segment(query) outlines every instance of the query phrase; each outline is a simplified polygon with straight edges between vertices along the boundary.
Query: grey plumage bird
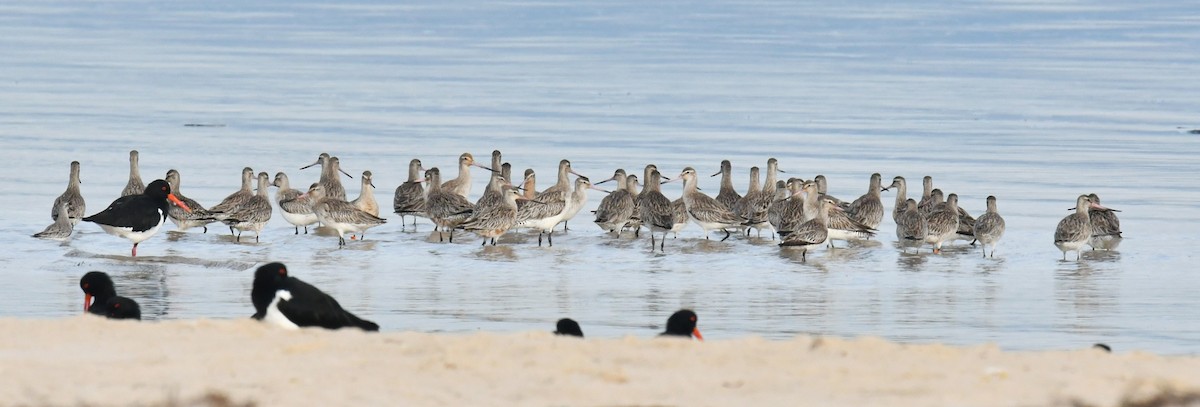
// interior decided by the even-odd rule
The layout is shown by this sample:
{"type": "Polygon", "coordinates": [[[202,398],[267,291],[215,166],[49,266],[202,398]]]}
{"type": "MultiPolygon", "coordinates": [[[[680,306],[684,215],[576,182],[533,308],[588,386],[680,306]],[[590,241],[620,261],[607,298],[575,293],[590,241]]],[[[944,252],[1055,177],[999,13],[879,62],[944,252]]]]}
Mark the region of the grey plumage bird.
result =
{"type": "MultiPolygon", "coordinates": [[[[1089,208],[1089,218],[1092,228],[1092,233],[1088,243],[1093,249],[1110,250],[1116,250],[1123,239],[1122,233],[1120,227],[1120,222],[1114,210],[1110,209],[1106,210],[1094,209],[1089,208]]],[[[1093,193],[1088,196],[1091,202],[1102,206],[1099,196],[1093,193]]]]}
{"type": "Polygon", "coordinates": [[[305,192],[290,187],[290,181],[286,174],[282,172],[278,172],[273,181],[273,185],[279,188],[276,193],[275,198],[276,202],[280,208],[282,216],[286,221],[294,226],[295,234],[299,234],[300,227],[304,228],[305,234],[308,234],[308,226],[316,224],[318,220],[309,197],[301,197],[305,192]]]}
{"type": "Polygon", "coordinates": [[[394,213],[401,215],[402,228],[405,224],[404,219],[405,216],[412,216],[414,226],[418,217],[426,217],[426,200],[425,191],[422,183],[417,181],[423,176],[425,171],[419,159],[412,159],[409,164],[407,180],[396,188],[394,195],[393,206],[394,213]]]}
{"type": "Polygon", "coordinates": [[[607,232],[620,232],[633,215],[634,205],[634,197],[627,189],[627,175],[623,169],[617,169],[612,177],[602,182],[615,181],[619,187],[602,199],[594,212],[594,223],[603,230],[607,232]]]}
{"type": "Polygon", "coordinates": [[[165,179],[170,186],[173,194],[192,211],[187,211],[176,205],[168,205],[168,216],[180,232],[194,227],[202,227],[205,234],[207,231],[207,225],[217,221],[213,214],[203,206],[194,200],[185,196],[181,192],[181,177],[179,172],[174,169],[170,169],[167,173],[165,179]]]}
{"type": "Polygon", "coordinates": [[[496,245],[496,240],[516,225],[517,205],[517,199],[524,199],[513,186],[505,184],[500,187],[500,203],[481,208],[477,207],[472,213],[471,217],[462,222],[458,227],[474,233],[484,239],[482,245],[487,244],[490,238],[492,246],[496,245]]]}
{"type": "Polygon", "coordinates": [[[905,253],[909,247],[915,248],[919,253],[919,248],[925,241],[925,237],[928,236],[928,223],[926,218],[919,212],[917,200],[912,199],[907,199],[903,207],[905,209],[895,218],[897,242],[905,253]]]}
{"type": "Polygon", "coordinates": [[[1003,218],[999,213],[997,207],[997,201],[995,196],[987,196],[987,211],[977,219],[973,227],[974,236],[979,241],[984,257],[990,257],[994,255],[995,248],[996,244],[1004,234],[1005,230],[1005,222],[1003,218]],[[990,245],[991,253],[987,250],[990,245]]]}
{"type": "Polygon", "coordinates": [[[711,176],[721,175],[720,188],[719,192],[715,199],[731,211],[741,197],[741,196],[736,190],[733,185],[732,178],[732,169],[730,160],[722,160],[720,171],[711,176]]]}
{"type": "Polygon", "coordinates": [[[321,224],[336,231],[339,236],[339,247],[346,245],[345,238],[346,233],[358,234],[365,237],[365,232],[370,228],[384,224],[386,220],[372,215],[356,208],[353,204],[345,200],[324,196],[324,186],[318,182],[313,184],[308,191],[301,197],[308,198],[312,203],[314,212],[321,224]]]}
{"type": "Polygon", "coordinates": [[[874,229],[878,227],[882,220],[884,213],[884,207],[882,203],[881,193],[882,189],[881,182],[881,175],[878,173],[873,173],[870,178],[868,191],[850,204],[846,211],[850,218],[869,228],[874,229]]]}
{"type": "Polygon", "coordinates": [[[839,212],[843,210],[831,199],[825,198],[815,210],[816,216],[802,224],[782,239],[778,246],[802,249],[802,259],[806,259],[806,255],[809,250],[826,244],[829,237],[827,224],[830,212],[839,212]]]}
{"type": "Polygon", "coordinates": [[[906,180],[901,176],[896,176],[891,184],[886,188],[884,188],[885,191],[895,188],[897,193],[896,196],[892,216],[893,216],[893,220],[898,222],[900,215],[906,211],[906,202],[908,198],[906,197],[907,191],[906,180]]]}
{"type": "Polygon", "coordinates": [[[427,216],[437,227],[440,242],[445,240],[442,232],[449,232],[449,242],[453,243],[453,234],[456,227],[470,217],[474,209],[474,205],[456,191],[443,188],[445,184],[440,182],[440,170],[435,167],[426,171],[424,179],[429,185],[427,194],[426,209],[427,216]]]}
{"type": "Polygon", "coordinates": [[[41,232],[32,235],[31,237],[55,240],[64,240],[72,234],[74,225],[71,222],[68,212],[68,202],[60,202],[57,210],[58,214],[57,218],[52,224],[48,226],[41,232]]]}
{"type": "MultiPolygon", "coordinates": [[[[246,167],[242,170],[241,181],[241,186],[239,190],[229,195],[216,205],[210,208],[209,211],[215,219],[223,221],[228,218],[236,208],[242,205],[254,196],[253,188],[254,172],[250,167],[246,167]]],[[[231,236],[235,234],[233,227],[230,227],[231,236]]]]}
{"type": "Polygon", "coordinates": [[[672,201],[660,192],[661,175],[653,165],[647,165],[647,178],[644,189],[638,197],[639,218],[643,226],[649,230],[652,242],[651,249],[655,247],[655,233],[661,233],[663,237],[662,241],[658,244],[660,251],[664,251],[666,234],[672,230],[673,224],[673,214],[672,201]]]}
{"type": "Polygon", "coordinates": [[[956,194],[950,194],[945,203],[946,205],[937,207],[927,218],[928,224],[928,232],[925,239],[927,243],[933,244],[933,253],[941,253],[941,247],[945,242],[953,240],[957,234],[959,225],[958,206],[958,198],[956,194]]]}
{"type": "Polygon", "coordinates": [[[145,190],[145,186],[140,176],[139,163],[139,154],[137,150],[131,150],[129,154],[130,169],[129,174],[129,178],[126,185],[123,189],[121,195],[121,197],[142,194],[145,190]]]}
{"type": "Polygon", "coordinates": [[[241,232],[254,232],[256,243],[260,240],[261,232],[270,219],[273,211],[270,201],[268,190],[270,184],[269,175],[265,172],[260,172],[257,177],[257,192],[243,204],[233,208],[227,212],[227,216],[221,222],[239,231],[236,236],[236,240],[240,241],[241,232]]]}
{"type": "Polygon", "coordinates": [[[373,175],[371,171],[363,171],[361,179],[360,194],[357,198],[350,202],[357,208],[378,217],[379,215],[379,206],[374,195],[373,175]]]}
{"type": "Polygon", "coordinates": [[[51,220],[57,220],[59,215],[59,208],[63,203],[67,203],[67,212],[69,220],[72,226],[76,225],[85,215],[86,204],[80,189],[80,163],[77,161],[73,161],[70,166],[70,172],[69,181],[66,190],[59,196],[55,200],[51,208],[51,220]]]}
{"type": "Polygon", "coordinates": [[[686,167],[680,174],[679,179],[684,183],[682,199],[685,205],[689,218],[701,227],[707,240],[710,231],[717,230],[725,232],[725,236],[720,240],[725,241],[731,234],[727,229],[734,228],[740,229],[746,225],[746,220],[735,214],[712,198],[699,191],[696,171],[691,167],[686,167]]]}

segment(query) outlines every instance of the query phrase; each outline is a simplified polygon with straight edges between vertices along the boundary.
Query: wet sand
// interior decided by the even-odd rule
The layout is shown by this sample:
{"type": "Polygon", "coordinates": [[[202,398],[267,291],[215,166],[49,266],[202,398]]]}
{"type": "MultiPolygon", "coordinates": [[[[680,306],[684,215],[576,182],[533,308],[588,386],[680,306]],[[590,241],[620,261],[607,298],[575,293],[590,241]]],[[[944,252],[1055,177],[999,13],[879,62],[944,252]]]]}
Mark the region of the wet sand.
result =
{"type": "Polygon", "coordinates": [[[407,332],[372,334],[355,331],[281,330],[249,320],[188,320],[140,323],[81,316],[63,319],[2,319],[0,342],[0,405],[76,405],[187,404],[217,394],[234,403],[265,405],[808,405],[964,406],[1053,405],[1127,405],[1160,397],[1200,391],[1200,358],[1160,356],[1136,351],[1110,354],[1088,348],[1072,351],[1005,352],[993,345],[957,347],[934,344],[898,344],[875,338],[842,339],[806,336],[779,341],[750,337],[702,342],[644,337],[581,340],[554,336],[548,332],[441,334],[407,332]]]}

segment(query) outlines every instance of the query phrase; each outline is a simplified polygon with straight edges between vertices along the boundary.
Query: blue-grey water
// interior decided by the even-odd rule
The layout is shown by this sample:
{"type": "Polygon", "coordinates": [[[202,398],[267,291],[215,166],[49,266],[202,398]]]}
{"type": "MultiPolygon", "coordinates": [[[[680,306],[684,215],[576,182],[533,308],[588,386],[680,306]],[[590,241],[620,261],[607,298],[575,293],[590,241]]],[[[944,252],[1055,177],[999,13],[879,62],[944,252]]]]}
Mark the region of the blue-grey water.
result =
{"type": "MultiPolygon", "coordinates": [[[[248,294],[254,266],[265,261],[284,261],[293,274],[336,296],[344,306],[388,329],[444,332],[550,330],[558,317],[575,317],[590,336],[650,335],[680,306],[697,309],[705,336],[876,335],[903,342],[996,343],[1007,349],[1068,349],[1105,341],[1118,349],[1195,354],[1200,348],[1200,287],[1195,276],[1200,160],[1200,81],[1200,19],[1189,2],[945,1],[887,2],[559,2],[207,1],[13,1],[0,4],[0,134],[6,161],[0,173],[1,252],[0,316],[54,318],[80,313],[83,298],[76,282],[89,269],[111,273],[121,293],[141,302],[145,319],[243,318],[253,313],[248,294]],[[668,241],[665,254],[650,253],[648,240],[605,236],[581,213],[551,247],[537,247],[535,235],[520,233],[484,249],[464,235],[453,244],[430,242],[428,221],[402,231],[397,216],[341,250],[333,236],[298,235],[277,215],[258,242],[233,242],[222,226],[174,234],[173,225],[140,246],[138,259],[127,258],[130,244],[84,222],[66,243],[29,238],[49,223],[50,204],[66,185],[69,161],[80,160],[89,215],[106,207],[126,183],[128,150],[139,149],[146,182],[174,168],[182,172],[182,193],[210,206],[238,188],[241,168],[288,173],[299,188],[315,180],[317,170],[298,171],[324,151],[338,156],[352,175],[371,169],[384,209],[414,156],[453,175],[456,155],[470,151],[482,160],[498,148],[515,169],[534,168],[547,187],[561,158],[594,180],[655,162],[669,176],[690,165],[706,175],[730,158],[738,188],[744,193],[748,169],[776,156],[789,177],[828,176],[832,194],[850,200],[865,192],[869,173],[908,177],[912,197],[926,174],[976,216],[994,194],[1009,226],[994,259],[982,259],[974,247],[955,247],[942,254],[901,255],[888,216],[876,241],[810,254],[807,261],[765,239],[705,240],[695,225],[668,241]],[[1126,240],[1117,252],[1085,252],[1082,261],[1064,261],[1051,242],[1054,228],[1078,195],[1095,192],[1120,212],[1126,240]]],[[[487,175],[476,169],[472,199],[481,194],[487,175]]],[[[704,178],[700,187],[715,195],[717,178],[704,178]]],[[[351,196],[358,195],[357,179],[344,181],[351,196]]],[[[680,184],[666,184],[667,196],[678,197],[680,184]]],[[[883,194],[890,214],[893,193],[883,194]]]]}

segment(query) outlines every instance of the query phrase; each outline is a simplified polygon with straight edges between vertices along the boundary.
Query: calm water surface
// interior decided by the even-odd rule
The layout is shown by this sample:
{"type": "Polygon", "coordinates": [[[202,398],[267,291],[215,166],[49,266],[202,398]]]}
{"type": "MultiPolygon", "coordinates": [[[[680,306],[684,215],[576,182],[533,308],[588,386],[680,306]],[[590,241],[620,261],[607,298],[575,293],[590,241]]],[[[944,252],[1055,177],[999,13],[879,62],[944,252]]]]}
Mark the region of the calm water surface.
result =
{"type": "MultiPolygon", "coordinates": [[[[78,278],[89,269],[111,273],[121,293],[139,300],[147,319],[247,318],[252,268],[264,261],[284,261],[295,275],[337,296],[343,305],[389,329],[445,332],[547,330],[563,315],[580,320],[589,336],[651,335],[680,306],[697,309],[705,336],[877,335],[904,342],[995,343],[1010,349],[1074,349],[1102,341],[1119,348],[1194,354],[1200,349],[1200,298],[1195,274],[1200,164],[1200,119],[1200,20],[1188,2],[1158,2],[1153,5],[1061,2],[869,2],[854,6],[789,2],[496,2],[415,3],[296,1],[170,3],[135,1],[92,2],[10,1],[0,5],[0,137],[7,157],[0,178],[5,285],[0,285],[0,316],[61,317],[81,312],[78,278]],[[466,150],[483,159],[499,148],[517,172],[535,168],[542,187],[550,185],[558,159],[572,159],[575,169],[599,181],[619,167],[635,172],[651,161],[672,176],[685,166],[715,173],[721,159],[732,159],[738,188],[744,192],[748,169],[776,156],[789,176],[828,175],[832,194],[850,200],[864,192],[871,172],[906,176],[917,195],[921,176],[930,175],[975,215],[983,210],[985,196],[996,195],[1009,228],[993,259],[981,259],[973,247],[951,248],[942,255],[903,255],[897,248],[889,216],[878,240],[811,254],[806,262],[765,238],[706,240],[694,225],[666,243],[666,253],[650,253],[648,240],[605,236],[581,214],[551,247],[536,247],[536,234],[511,235],[500,246],[482,248],[470,237],[448,245],[429,241],[430,223],[402,229],[398,217],[341,250],[332,236],[293,235],[291,226],[276,216],[259,242],[234,242],[221,228],[161,233],[140,246],[141,258],[129,259],[129,244],[84,223],[65,244],[28,238],[49,223],[50,204],[66,184],[69,161],[80,160],[89,214],[105,208],[126,182],[128,150],[139,149],[147,182],[174,168],[183,174],[183,193],[209,206],[238,188],[241,167],[289,174],[295,187],[315,181],[316,170],[298,171],[325,150],[338,156],[352,175],[371,169],[385,208],[413,156],[452,174],[456,156],[466,150]],[[1080,194],[1093,192],[1119,210],[1127,238],[1118,253],[1087,252],[1082,261],[1064,261],[1051,243],[1054,226],[1080,194]]],[[[473,198],[481,193],[487,177],[477,170],[473,198]]],[[[715,195],[717,178],[704,178],[700,187],[715,195]]],[[[357,179],[344,181],[352,196],[358,192],[357,179]]],[[[679,184],[666,185],[667,196],[679,196],[679,184]]]]}

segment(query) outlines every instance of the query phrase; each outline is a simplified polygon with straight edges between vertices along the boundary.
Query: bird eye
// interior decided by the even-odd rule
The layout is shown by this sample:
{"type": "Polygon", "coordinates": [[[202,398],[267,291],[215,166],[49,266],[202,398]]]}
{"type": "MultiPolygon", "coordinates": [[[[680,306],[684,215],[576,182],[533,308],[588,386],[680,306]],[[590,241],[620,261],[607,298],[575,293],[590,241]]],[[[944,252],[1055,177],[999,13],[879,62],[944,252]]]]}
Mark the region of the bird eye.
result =
{"type": "Polygon", "coordinates": [[[87,289],[89,287],[89,283],[84,283],[82,286],[82,288],[87,289]]]}
{"type": "Polygon", "coordinates": [[[698,319],[697,318],[693,316],[694,317],[692,317],[689,319],[694,322],[698,319]]]}
{"type": "Polygon", "coordinates": [[[115,303],[114,305],[113,303],[113,308],[118,308],[120,307],[120,303],[115,303]]]}
{"type": "Polygon", "coordinates": [[[280,275],[286,275],[287,271],[285,270],[287,269],[281,268],[279,272],[280,275]]]}

